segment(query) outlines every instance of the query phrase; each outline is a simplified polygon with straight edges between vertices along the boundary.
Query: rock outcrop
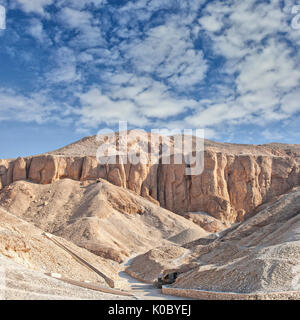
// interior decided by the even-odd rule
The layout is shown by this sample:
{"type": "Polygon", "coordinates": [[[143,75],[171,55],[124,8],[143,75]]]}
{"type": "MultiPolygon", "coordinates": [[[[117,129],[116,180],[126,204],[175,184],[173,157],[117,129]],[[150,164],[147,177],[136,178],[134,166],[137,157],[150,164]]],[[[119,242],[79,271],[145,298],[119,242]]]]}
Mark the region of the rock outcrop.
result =
{"type": "MultiPolygon", "coordinates": [[[[83,181],[90,180],[105,179],[117,186],[126,188],[169,210],[180,214],[203,211],[223,222],[233,222],[242,221],[246,214],[250,215],[254,213],[257,207],[288,191],[294,187],[300,185],[300,148],[297,144],[292,146],[286,145],[247,146],[219,144],[207,141],[204,155],[204,170],[201,175],[185,176],[186,164],[164,164],[160,161],[150,164],[133,164],[129,163],[109,164],[99,164],[96,157],[97,141],[95,137],[90,137],[57,151],[43,155],[13,160],[0,160],[0,189],[16,181],[26,179],[39,184],[49,184],[60,179],[67,178],[83,181]],[[85,144],[89,147],[89,152],[83,148],[85,144]],[[76,149],[77,145],[81,146],[77,153],[76,149]]],[[[163,143],[154,146],[158,151],[163,143]]]]}

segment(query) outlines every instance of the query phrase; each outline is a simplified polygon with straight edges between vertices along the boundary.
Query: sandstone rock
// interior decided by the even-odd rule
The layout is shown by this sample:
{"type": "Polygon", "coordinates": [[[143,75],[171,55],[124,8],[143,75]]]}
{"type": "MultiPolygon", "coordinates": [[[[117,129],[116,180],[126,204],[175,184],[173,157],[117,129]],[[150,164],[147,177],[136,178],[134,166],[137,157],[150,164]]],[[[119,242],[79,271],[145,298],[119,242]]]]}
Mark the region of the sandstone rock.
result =
{"type": "Polygon", "coordinates": [[[26,167],[26,162],[23,158],[19,158],[14,162],[13,173],[13,181],[26,180],[27,176],[26,167]]]}
{"type": "Polygon", "coordinates": [[[84,160],[82,157],[59,157],[57,160],[57,166],[56,179],[59,179],[68,178],[76,180],[80,180],[81,176],[81,173],[84,160]]]}
{"type": "MultiPolygon", "coordinates": [[[[95,137],[89,137],[56,152],[35,157],[13,160],[0,160],[0,189],[17,180],[27,178],[35,183],[48,184],[60,179],[68,178],[83,181],[90,180],[105,179],[118,186],[126,188],[167,209],[179,214],[203,211],[223,222],[231,222],[242,221],[244,217],[255,212],[257,207],[288,191],[293,187],[300,185],[300,148],[296,145],[287,146],[283,145],[247,146],[206,142],[206,149],[204,155],[204,170],[202,174],[193,176],[185,176],[186,164],[164,164],[158,162],[158,155],[151,164],[138,164],[134,165],[129,163],[109,164],[99,164],[96,157],[97,143],[95,137]]],[[[156,142],[152,144],[157,152],[163,145],[156,142]]],[[[164,138],[164,145],[172,144],[174,140],[164,138]]],[[[145,149],[147,135],[141,138],[145,149]]],[[[137,142],[130,142],[133,146],[137,142]]]]}
{"type": "Polygon", "coordinates": [[[32,158],[29,171],[29,180],[30,180],[37,183],[44,184],[48,184],[54,182],[57,176],[58,166],[58,161],[57,157],[49,156],[51,155],[47,155],[45,156],[41,156],[32,158]]]}
{"type": "Polygon", "coordinates": [[[82,171],[81,177],[81,181],[88,180],[94,180],[100,178],[108,179],[107,178],[107,171],[105,166],[103,165],[99,165],[98,161],[97,161],[96,157],[86,156],[85,158],[84,156],[82,171]]]}
{"type": "Polygon", "coordinates": [[[8,185],[12,182],[13,182],[13,162],[8,160],[0,160],[0,178],[2,187],[4,187],[8,185]]]}

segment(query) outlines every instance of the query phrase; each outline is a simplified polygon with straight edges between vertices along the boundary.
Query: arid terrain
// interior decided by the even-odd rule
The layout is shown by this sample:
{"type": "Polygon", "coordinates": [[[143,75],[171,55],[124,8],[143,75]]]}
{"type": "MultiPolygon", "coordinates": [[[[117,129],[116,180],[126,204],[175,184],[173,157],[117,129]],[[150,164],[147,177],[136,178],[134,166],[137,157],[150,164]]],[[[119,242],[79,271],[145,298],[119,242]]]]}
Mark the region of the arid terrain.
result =
{"type": "MultiPolygon", "coordinates": [[[[265,145],[241,145],[204,141],[204,171],[198,175],[185,175],[187,164],[163,164],[161,151],[168,146],[172,157],[180,152],[175,145],[176,137],[156,136],[140,132],[138,138],[129,142],[131,150],[147,158],[149,149],[154,150],[154,158],[146,163],[131,164],[120,161],[116,164],[99,164],[96,156],[98,148],[105,143],[113,149],[114,135],[99,137],[88,137],[63,148],[45,154],[15,159],[0,159],[0,260],[6,275],[6,286],[1,282],[0,289],[6,299],[61,299],[121,299],[144,298],[130,288],[123,271],[142,282],[154,284],[160,274],[177,271],[179,275],[175,282],[167,287],[168,293],[196,298],[210,298],[198,292],[213,292],[221,295],[228,293],[243,294],[242,298],[248,299],[254,294],[264,294],[264,298],[271,298],[270,294],[284,293],[284,298],[298,299],[300,290],[300,145],[271,144],[265,145]],[[85,287],[84,283],[99,286],[100,290],[85,287]],[[54,278],[52,274],[61,276],[60,280],[54,278]]],[[[193,138],[193,148],[202,141],[198,138],[193,138]]]]}

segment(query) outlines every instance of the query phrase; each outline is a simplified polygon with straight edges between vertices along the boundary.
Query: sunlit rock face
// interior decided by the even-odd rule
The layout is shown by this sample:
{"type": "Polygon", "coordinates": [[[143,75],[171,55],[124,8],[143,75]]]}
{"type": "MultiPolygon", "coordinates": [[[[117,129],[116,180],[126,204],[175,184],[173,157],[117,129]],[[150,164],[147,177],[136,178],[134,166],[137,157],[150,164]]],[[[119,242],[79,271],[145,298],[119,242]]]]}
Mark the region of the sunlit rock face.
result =
{"type": "MultiPolygon", "coordinates": [[[[284,193],[296,186],[300,185],[300,147],[296,145],[289,145],[273,144],[260,146],[242,145],[236,145],[206,141],[203,155],[204,161],[204,169],[202,173],[197,175],[186,175],[187,163],[183,160],[181,164],[174,164],[174,158],[180,151],[175,143],[176,137],[160,136],[141,132],[132,138],[127,140],[127,158],[122,148],[115,147],[121,144],[118,136],[113,135],[88,137],[64,148],[42,155],[11,160],[0,160],[1,189],[17,180],[27,180],[40,184],[50,184],[60,179],[67,178],[83,181],[88,180],[105,179],[120,187],[126,188],[169,210],[182,214],[189,212],[204,212],[221,221],[231,223],[244,220],[245,216],[253,214],[258,206],[271,200],[275,197],[284,193]],[[118,149],[117,163],[100,163],[104,159],[99,159],[99,147],[105,145],[108,152],[118,149]],[[165,164],[163,158],[162,150],[169,150],[171,163],[165,164]],[[138,163],[132,163],[129,158],[133,154],[137,155],[143,160],[138,163]]],[[[193,137],[193,151],[197,146],[198,138],[193,137]]]]}

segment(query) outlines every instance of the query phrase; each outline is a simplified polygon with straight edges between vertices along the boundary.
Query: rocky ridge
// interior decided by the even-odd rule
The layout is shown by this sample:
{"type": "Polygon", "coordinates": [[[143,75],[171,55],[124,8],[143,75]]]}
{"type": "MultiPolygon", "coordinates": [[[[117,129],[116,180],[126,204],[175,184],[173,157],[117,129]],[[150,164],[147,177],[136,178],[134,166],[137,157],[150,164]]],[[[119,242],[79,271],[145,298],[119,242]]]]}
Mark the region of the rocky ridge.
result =
{"type": "MultiPolygon", "coordinates": [[[[87,137],[62,149],[38,156],[6,160],[0,160],[0,189],[16,181],[27,180],[40,184],[50,184],[58,180],[67,178],[79,181],[94,180],[101,178],[106,180],[117,186],[126,188],[167,209],[180,214],[202,211],[223,222],[233,223],[244,220],[246,215],[253,215],[259,206],[290,190],[294,187],[300,185],[300,146],[275,144],[259,146],[225,144],[205,141],[204,162],[204,170],[202,174],[193,176],[185,176],[186,164],[162,164],[159,152],[165,145],[174,145],[174,137],[164,137],[151,144],[157,156],[156,163],[140,164],[123,163],[113,164],[99,164],[96,157],[97,149],[101,143],[96,137],[87,137]]],[[[140,137],[130,145],[143,146],[145,151],[149,143],[149,134],[140,133],[140,137]]],[[[106,143],[113,143],[110,135],[106,143]]]]}

